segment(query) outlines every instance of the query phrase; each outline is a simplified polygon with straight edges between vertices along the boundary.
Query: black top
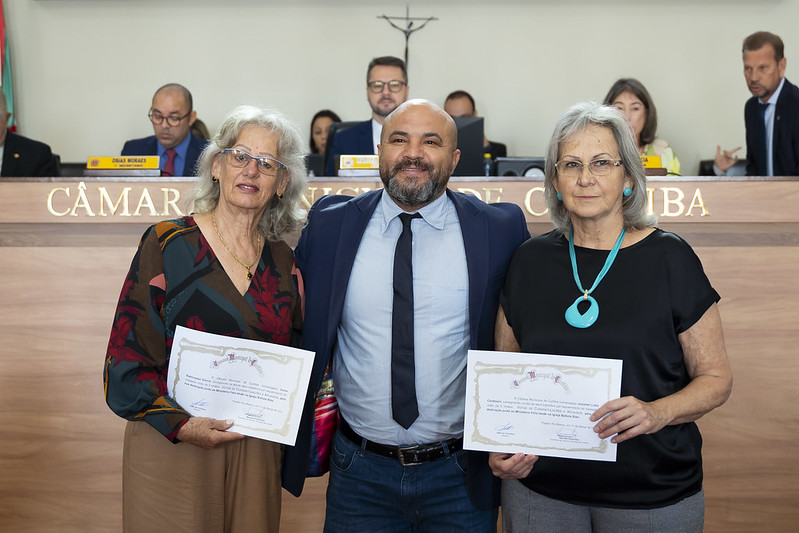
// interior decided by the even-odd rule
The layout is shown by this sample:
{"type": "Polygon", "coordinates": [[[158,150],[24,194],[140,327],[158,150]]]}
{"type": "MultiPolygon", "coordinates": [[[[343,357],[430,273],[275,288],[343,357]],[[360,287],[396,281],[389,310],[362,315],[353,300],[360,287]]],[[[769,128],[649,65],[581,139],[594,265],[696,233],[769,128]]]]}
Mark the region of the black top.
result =
{"type": "MultiPolygon", "coordinates": [[[[592,294],[599,306],[599,317],[593,325],[584,329],[574,328],[565,321],[564,312],[581,295],[573,278],[567,239],[556,231],[531,239],[518,249],[508,271],[500,302],[523,352],[613,358],[623,360],[621,395],[652,401],[682,390],[690,380],[678,336],[699,320],[712,304],[720,299],[705,275],[700,261],[688,244],[676,235],[658,229],[641,241],[620,250],[611,268],[592,294]]],[[[702,483],[701,436],[694,422],[665,427],[655,434],[639,436],[619,444],[616,463],[540,457],[528,478],[521,480],[527,487],[545,496],[577,504],[624,508],[655,508],[672,504],[699,491],[702,483]]],[[[578,270],[584,288],[590,288],[606,259],[608,251],[576,247],[578,270]]]]}

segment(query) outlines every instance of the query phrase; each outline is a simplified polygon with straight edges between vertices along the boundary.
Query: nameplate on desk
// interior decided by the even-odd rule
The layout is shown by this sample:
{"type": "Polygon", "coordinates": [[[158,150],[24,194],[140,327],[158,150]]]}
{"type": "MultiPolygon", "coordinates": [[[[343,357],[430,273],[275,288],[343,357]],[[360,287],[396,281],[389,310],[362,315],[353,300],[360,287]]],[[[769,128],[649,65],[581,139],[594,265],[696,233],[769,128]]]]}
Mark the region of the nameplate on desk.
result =
{"type": "Polygon", "coordinates": [[[653,169],[662,168],[661,156],[657,156],[641,155],[641,159],[644,169],[653,169]]]}
{"type": "Polygon", "coordinates": [[[349,170],[379,170],[379,160],[377,155],[341,155],[339,167],[342,170],[346,169],[349,170]]]}
{"type": "Polygon", "coordinates": [[[103,157],[90,157],[87,162],[87,170],[116,170],[129,169],[159,169],[159,156],[154,155],[152,156],[125,156],[103,157]]]}

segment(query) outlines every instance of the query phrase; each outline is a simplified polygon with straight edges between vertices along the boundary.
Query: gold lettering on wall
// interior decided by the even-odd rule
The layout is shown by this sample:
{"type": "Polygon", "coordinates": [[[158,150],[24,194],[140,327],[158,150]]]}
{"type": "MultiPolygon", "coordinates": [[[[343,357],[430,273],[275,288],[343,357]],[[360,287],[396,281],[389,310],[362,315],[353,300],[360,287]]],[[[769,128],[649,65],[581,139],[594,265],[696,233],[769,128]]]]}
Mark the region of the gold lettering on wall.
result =
{"type": "Polygon", "coordinates": [[[138,203],[134,216],[141,216],[141,210],[144,206],[148,208],[150,212],[150,216],[155,216],[158,214],[148,190],[144,188],[141,196],[138,203]]]}
{"type": "Polygon", "coordinates": [[[687,212],[686,211],[686,216],[693,216],[692,211],[696,208],[701,208],[700,216],[709,216],[710,214],[709,210],[705,206],[703,197],[702,196],[701,191],[698,187],[695,191],[687,212]]]}
{"type": "Polygon", "coordinates": [[[707,208],[700,188],[696,188],[693,193],[690,203],[686,209],[684,201],[686,196],[683,190],[678,187],[663,187],[658,189],[652,188],[647,188],[647,194],[648,202],[647,213],[651,215],[655,214],[655,192],[658,191],[663,197],[662,211],[658,216],[673,218],[683,216],[687,217],[694,216],[694,211],[698,210],[700,216],[709,216],[710,212],[707,208]]]}
{"type": "Polygon", "coordinates": [[[84,208],[86,216],[94,217],[95,215],[91,207],[88,199],[86,195],[86,187],[84,183],[80,182],[78,189],[78,196],[72,209],[70,213],[71,216],[78,216],[77,212],[79,208],[84,208]]]}
{"type": "Polygon", "coordinates": [[[305,196],[303,194],[302,201],[303,204],[308,210],[318,198],[322,196],[331,194],[332,190],[332,187],[326,187],[322,188],[322,194],[317,196],[317,191],[320,189],[316,187],[307,187],[305,196]]]}
{"type": "Polygon", "coordinates": [[[183,213],[178,206],[177,203],[180,199],[180,191],[176,189],[172,188],[161,188],[161,190],[164,194],[164,210],[162,214],[164,216],[170,216],[170,205],[177,216],[183,216],[183,213]],[[172,198],[170,201],[170,195],[171,194],[172,198]]]}
{"type": "Polygon", "coordinates": [[[676,187],[662,187],[661,190],[663,194],[663,210],[660,216],[671,217],[677,217],[683,214],[685,207],[682,201],[684,197],[682,190],[676,187]],[[675,206],[676,210],[672,210],[670,206],[675,206]],[[672,193],[675,195],[672,197],[672,193]]]}
{"type": "Polygon", "coordinates": [[[471,188],[458,188],[457,191],[461,193],[468,194],[470,194],[476,197],[482,201],[483,200],[482,196],[478,190],[471,188]]]}
{"type": "Polygon", "coordinates": [[[69,213],[69,210],[61,212],[56,211],[53,206],[53,199],[54,195],[58,192],[63,192],[69,198],[69,188],[67,187],[65,188],[55,188],[50,191],[47,198],[47,208],[48,212],[54,216],[60,217],[65,216],[69,213]]]}
{"type": "Polygon", "coordinates": [[[143,188],[139,197],[135,212],[131,213],[130,208],[130,197],[135,188],[128,186],[123,188],[115,201],[105,186],[97,187],[96,195],[88,188],[84,182],[80,182],[77,188],[77,195],[69,208],[69,202],[72,197],[72,190],[68,187],[60,187],[51,189],[48,194],[46,204],[47,211],[55,217],[72,216],[104,217],[111,216],[127,217],[150,216],[183,216],[183,211],[177,206],[181,196],[178,189],[167,187],[159,188],[163,195],[163,209],[159,211],[148,189],[143,188]],[[67,208],[61,209],[66,202],[67,208]]]}
{"type": "Polygon", "coordinates": [[[98,188],[100,195],[100,216],[108,216],[105,210],[106,204],[110,209],[110,214],[115,216],[120,205],[122,205],[122,211],[119,216],[131,216],[129,211],[128,196],[129,193],[132,189],[132,187],[125,187],[119,197],[116,203],[112,203],[111,199],[105,187],[100,187],[98,188]]]}
{"type": "Polygon", "coordinates": [[[543,196],[544,191],[544,187],[533,187],[527,191],[524,200],[524,207],[527,212],[532,215],[539,217],[545,215],[548,211],[548,207],[545,206],[542,211],[538,212],[533,209],[532,202],[532,197],[534,193],[539,193],[543,196]]]}
{"type": "Polygon", "coordinates": [[[348,187],[344,187],[335,192],[335,194],[340,195],[344,195],[357,196],[360,194],[367,192],[371,190],[370,188],[348,187]]]}
{"type": "Polygon", "coordinates": [[[371,191],[372,187],[343,187],[333,192],[332,187],[325,187],[321,188],[313,187],[307,187],[306,192],[301,198],[302,203],[308,210],[320,197],[331,194],[340,195],[356,196],[371,191]],[[321,190],[321,194],[316,193],[321,190]]]}
{"type": "MultiPolygon", "coordinates": [[[[57,187],[50,189],[46,199],[46,208],[49,214],[55,217],[143,217],[171,217],[184,215],[178,204],[181,198],[180,190],[170,187],[160,187],[160,194],[153,195],[148,188],[132,185],[123,187],[119,192],[109,191],[107,185],[95,187],[82,181],[75,187],[57,187]],[[131,201],[136,201],[135,209],[131,209],[131,201]]],[[[700,188],[686,194],[682,187],[647,188],[647,213],[653,215],[662,198],[662,210],[657,214],[669,218],[698,216],[705,217],[711,215],[700,188]],[[685,201],[690,196],[690,202],[685,201]]],[[[549,213],[544,198],[544,187],[536,184],[525,191],[511,187],[509,191],[504,186],[460,187],[454,189],[460,192],[470,194],[487,203],[512,202],[522,207],[526,214],[533,217],[544,217],[549,213]]],[[[375,189],[371,187],[345,186],[340,188],[308,186],[301,200],[307,210],[322,196],[333,194],[356,196],[375,189]]]]}
{"type": "Polygon", "coordinates": [[[459,187],[456,191],[463,193],[472,195],[488,204],[501,202],[501,196],[503,191],[502,187],[482,187],[482,193],[475,188],[459,187]],[[494,196],[495,192],[497,196],[494,196]]]}
{"type": "Polygon", "coordinates": [[[483,188],[485,195],[485,202],[488,204],[501,202],[501,196],[503,191],[502,187],[487,187],[483,188]],[[496,197],[493,196],[493,193],[496,193],[496,197]]]}
{"type": "Polygon", "coordinates": [[[651,188],[647,188],[647,215],[654,215],[654,193],[655,189],[651,188]]]}

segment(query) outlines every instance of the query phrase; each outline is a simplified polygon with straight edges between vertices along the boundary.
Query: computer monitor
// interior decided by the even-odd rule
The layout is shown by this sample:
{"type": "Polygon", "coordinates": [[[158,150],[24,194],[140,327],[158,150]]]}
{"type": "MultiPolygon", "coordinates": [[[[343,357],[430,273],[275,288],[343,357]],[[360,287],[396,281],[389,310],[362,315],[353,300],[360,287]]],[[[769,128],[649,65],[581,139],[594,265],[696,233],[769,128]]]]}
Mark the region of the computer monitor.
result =
{"type": "Polygon", "coordinates": [[[483,117],[458,117],[454,119],[458,132],[458,148],[461,152],[459,162],[453,173],[454,176],[480,176],[484,175],[484,121],[483,117]]]}
{"type": "Polygon", "coordinates": [[[307,154],[305,157],[305,165],[308,176],[313,176],[317,177],[324,176],[325,172],[325,158],[324,154],[307,154]]]}

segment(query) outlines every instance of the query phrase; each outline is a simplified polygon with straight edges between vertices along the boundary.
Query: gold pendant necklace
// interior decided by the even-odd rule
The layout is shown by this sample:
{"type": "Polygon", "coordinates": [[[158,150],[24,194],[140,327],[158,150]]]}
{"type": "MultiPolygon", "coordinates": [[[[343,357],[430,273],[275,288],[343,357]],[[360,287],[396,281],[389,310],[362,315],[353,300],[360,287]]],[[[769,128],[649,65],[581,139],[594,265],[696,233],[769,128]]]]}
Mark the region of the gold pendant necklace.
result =
{"type": "Polygon", "coordinates": [[[261,245],[261,233],[259,229],[256,248],[256,259],[252,263],[248,265],[241,260],[232,250],[227,244],[221,234],[217,226],[215,218],[215,212],[212,212],[212,222],[219,240],[234,259],[246,269],[247,273],[247,279],[251,280],[253,276],[251,269],[258,261],[258,256],[257,252],[260,251],[261,245]]]}

